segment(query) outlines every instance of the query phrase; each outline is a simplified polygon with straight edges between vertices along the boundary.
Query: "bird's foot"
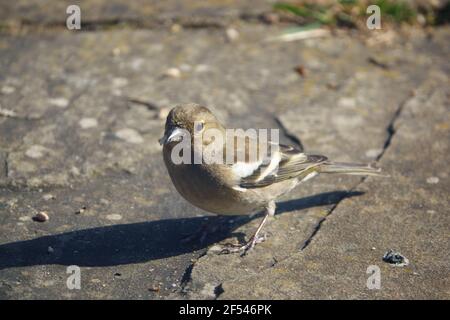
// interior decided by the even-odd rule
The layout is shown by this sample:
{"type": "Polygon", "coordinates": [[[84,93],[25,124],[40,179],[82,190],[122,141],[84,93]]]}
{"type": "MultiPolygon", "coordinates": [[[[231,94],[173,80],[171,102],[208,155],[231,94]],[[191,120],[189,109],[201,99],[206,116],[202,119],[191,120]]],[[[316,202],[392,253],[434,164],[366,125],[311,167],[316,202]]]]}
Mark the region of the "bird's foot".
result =
{"type": "Polygon", "coordinates": [[[266,235],[260,236],[255,235],[244,245],[228,244],[224,245],[222,249],[219,253],[219,254],[223,254],[240,253],[241,256],[243,256],[253,249],[256,244],[264,242],[266,239],[266,235]]]}

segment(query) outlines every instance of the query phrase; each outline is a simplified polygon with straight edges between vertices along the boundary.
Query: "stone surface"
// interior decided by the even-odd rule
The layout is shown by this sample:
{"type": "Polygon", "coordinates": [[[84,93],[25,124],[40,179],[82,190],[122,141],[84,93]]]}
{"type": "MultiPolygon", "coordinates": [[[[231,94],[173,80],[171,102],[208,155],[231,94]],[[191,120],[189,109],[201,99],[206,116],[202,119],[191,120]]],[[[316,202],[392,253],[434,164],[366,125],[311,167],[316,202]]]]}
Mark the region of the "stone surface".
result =
{"type": "MultiPolygon", "coordinates": [[[[246,257],[207,255],[196,263],[192,271],[192,298],[209,298],[201,293],[201,288],[213,285],[222,292],[221,298],[273,298],[278,299],[301,298],[449,298],[448,248],[447,233],[449,229],[448,208],[448,194],[449,186],[444,183],[437,189],[423,190],[427,177],[438,171],[442,177],[438,180],[449,178],[444,168],[448,145],[448,96],[447,74],[438,69],[426,73],[426,82],[420,86],[414,97],[397,100],[397,112],[384,137],[381,133],[365,136],[363,131],[369,131],[368,123],[377,122],[376,115],[372,116],[370,121],[364,121],[365,125],[360,134],[354,135],[351,126],[342,126],[340,132],[347,135],[334,143],[322,144],[329,154],[346,161],[350,154],[356,159],[364,154],[361,150],[378,141],[379,146],[385,146],[379,165],[393,176],[389,179],[371,179],[366,182],[353,184],[353,188],[365,194],[360,197],[350,197],[340,202],[338,206],[325,207],[325,212],[321,217],[319,207],[301,211],[301,219],[291,214],[283,215],[266,228],[273,236],[246,257]],[[392,246],[400,248],[413,262],[412,267],[401,271],[389,269],[381,260],[382,255],[392,246]],[[368,276],[365,272],[369,265],[381,265],[384,290],[370,291],[365,284],[368,276]],[[436,204],[443,214],[432,218],[429,209],[437,215],[436,204]],[[408,177],[417,173],[423,176],[412,181],[408,177]],[[433,152],[420,153],[434,145],[433,152]],[[334,147],[345,140],[340,149],[334,147]],[[408,114],[413,120],[403,120],[408,114]],[[301,225],[307,232],[298,227],[299,220],[301,225]],[[326,215],[333,213],[331,217],[323,219],[326,215]],[[306,228],[312,219],[310,230],[306,228]],[[441,128],[430,132],[430,128],[441,128]],[[364,144],[360,139],[364,135],[364,144]],[[334,222],[334,227],[327,227],[334,222]]],[[[312,187],[305,185],[306,193],[313,188],[315,193],[345,184],[336,179],[322,177],[311,182],[312,187]]],[[[297,117],[293,111],[287,118],[294,125],[291,131],[300,123],[304,124],[302,128],[310,128],[305,120],[309,115],[305,106],[297,117]]],[[[317,116],[312,130],[320,128],[334,129],[332,119],[317,116]]],[[[383,96],[374,99],[383,99],[389,95],[389,88],[383,88],[383,96]]],[[[318,132],[310,137],[312,141],[325,136],[318,132]]],[[[242,228],[248,235],[251,231],[246,226],[242,228]]],[[[308,147],[309,136],[302,140],[308,147]]],[[[390,106],[385,103],[384,110],[390,106]]],[[[337,109],[335,115],[341,114],[337,109]]]]}
{"type": "Polygon", "coordinates": [[[223,282],[220,286],[224,292],[220,297],[225,299],[245,297],[250,299],[255,298],[283,299],[296,298],[308,299],[315,298],[349,299],[356,298],[387,299],[446,299],[450,298],[449,256],[448,231],[450,227],[448,191],[450,187],[446,168],[446,160],[449,150],[449,87],[441,85],[449,80],[446,74],[434,71],[429,73],[429,79],[418,89],[415,97],[407,101],[394,125],[396,134],[379,164],[388,169],[391,175],[389,179],[370,178],[357,187],[366,193],[355,199],[344,199],[324,222],[309,246],[303,251],[293,254],[280,263],[261,273],[223,282]],[[409,267],[397,268],[382,261],[383,254],[391,248],[396,248],[410,260],[409,267]],[[373,265],[380,267],[381,286],[380,290],[368,290],[367,285],[367,268],[373,265]],[[441,185],[427,185],[426,178],[429,174],[437,174],[443,181],[441,185]]]}
{"type": "MultiPolygon", "coordinates": [[[[366,45],[357,34],[338,32],[326,38],[286,43],[264,41],[282,32],[282,26],[242,23],[233,27],[240,36],[230,41],[225,29],[207,27],[181,30],[116,28],[107,31],[75,32],[48,29],[46,33],[2,34],[0,47],[0,108],[14,113],[0,113],[0,297],[8,299],[31,298],[134,298],[138,299],[195,298],[449,298],[448,201],[449,188],[446,159],[449,133],[448,104],[449,47],[450,29],[412,30],[408,35],[398,36],[391,45],[366,45]],[[355,177],[320,176],[298,188],[279,204],[278,213],[264,229],[269,238],[246,257],[216,254],[207,249],[218,243],[242,241],[254,231],[261,217],[214,217],[188,204],[176,193],[167,175],[158,145],[168,108],[179,102],[195,102],[207,105],[224,121],[236,127],[280,128],[284,143],[299,143],[309,152],[323,153],[338,161],[375,162],[391,175],[391,179],[362,179],[355,177]],[[397,249],[410,260],[409,267],[395,268],[380,260],[388,249],[397,249]],[[373,264],[381,268],[382,289],[375,291],[366,289],[367,267],[373,264]],[[81,268],[82,290],[68,290],[66,267],[74,264],[81,268]],[[206,221],[217,228],[204,242],[182,241],[188,235],[196,232],[206,221]],[[43,210],[52,218],[42,224],[31,218],[43,210]],[[374,56],[388,62],[386,69],[371,62],[374,56]],[[163,74],[174,67],[180,71],[179,77],[167,77],[163,74]],[[301,65],[304,75],[295,71],[301,65]]],[[[86,12],[90,20],[113,19],[102,14],[127,12],[138,21],[148,13],[133,1],[125,11],[114,7],[115,2],[93,2],[99,9],[86,12]],[[100,10],[106,5],[114,9],[100,10]]],[[[38,2],[17,2],[17,7],[5,2],[11,19],[38,21],[42,12],[34,8],[38,2]]],[[[190,9],[173,5],[168,1],[161,7],[187,16],[190,9]]],[[[232,12],[253,12],[240,3],[232,12]]],[[[264,8],[268,2],[258,2],[252,9],[264,8]]],[[[58,21],[51,11],[43,19],[58,21]]],[[[214,14],[223,15],[222,9],[210,9],[214,14]]]]}
{"type": "Polygon", "coordinates": [[[269,0],[244,1],[232,0],[214,0],[204,1],[198,0],[181,2],[174,0],[159,1],[155,0],[130,0],[125,3],[119,0],[97,0],[93,1],[65,0],[52,0],[48,1],[30,0],[20,0],[12,2],[3,0],[0,4],[0,19],[4,25],[15,23],[47,25],[64,25],[68,15],[65,10],[71,5],[76,5],[80,7],[82,21],[88,27],[95,23],[112,24],[119,22],[129,23],[140,26],[153,26],[168,23],[175,22],[190,26],[213,25],[219,25],[239,19],[243,16],[256,18],[263,13],[271,11],[273,2],[269,0]]]}

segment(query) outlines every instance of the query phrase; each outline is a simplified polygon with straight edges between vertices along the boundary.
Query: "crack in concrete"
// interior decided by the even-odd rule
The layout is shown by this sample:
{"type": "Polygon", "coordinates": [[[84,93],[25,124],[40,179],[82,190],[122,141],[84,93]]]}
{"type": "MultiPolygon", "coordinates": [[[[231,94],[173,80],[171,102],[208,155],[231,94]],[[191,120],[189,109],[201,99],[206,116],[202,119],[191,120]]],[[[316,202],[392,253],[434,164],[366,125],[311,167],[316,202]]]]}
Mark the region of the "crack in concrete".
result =
{"type": "MultiPolygon", "coordinates": [[[[299,138],[288,130],[284,125],[281,120],[277,117],[273,117],[274,120],[279,127],[283,134],[294,144],[302,151],[304,150],[303,144],[299,138]]],[[[196,262],[189,264],[184,273],[181,280],[181,293],[185,294],[188,289],[188,286],[192,279],[192,272],[196,262]]],[[[152,104],[147,103],[139,100],[127,98],[128,102],[130,102],[146,106],[149,109],[158,108],[152,104]]],[[[221,282],[220,284],[216,286],[214,292],[216,296],[215,299],[217,299],[224,291],[223,287],[221,282]]],[[[279,262],[275,257],[271,267],[273,267],[279,262]]],[[[198,258],[199,259],[207,254],[207,249],[205,252],[201,254],[198,258]]]]}
{"type": "Polygon", "coordinates": [[[192,280],[192,272],[195,265],[198,260],[207,254],[207,250],[205,248],[204,252],[201,253],[195,261],[190,263],[185,270],[181,279],[181,286],[180,284],[181,289],[182,290],[180,290],[182,294],[186,294],[188,290],[188,286],[189,284],[192,280]]]}
{"type": "MultiPolygon", "coordinates": [[[[175,24],[180,26],[185,29],[222,29],[236,22],[247,23],[266,24],[271,23],[265,17],[273,11],[267,11],[259,13],[243,13],[235,15],[211,16],[178,16],[158,17],[124,18],[119,17],[115,18],[109,18],[86,20],[81,20],[81,27],[80,31],[94,32],[104,30],[110,30],[115,28],[122,29],[157,29],[169,27],[175,24]]],[[[12,33],[19,29],[24,29],[29,32],[37,32],[47,30],[67,30],[66,21],[52,21],[40,22],[24,19],[18,19],[15,24],[9,25],[10,24],[0,25],[2,33],[12,33]]],[[[287,19],[282,19],[290,22],[294,22],[287,19]]]]}
{"type": "MultiPolygon", "coordinates": [[[[395,124],[401,115],[405,105],[412,98],[409,96],[400,103],[390,120],[386,129],[388,135],[383,145],[383,150],[374,161],[377,162],[381,159],[391,144],[393,137],[396,133],[395,124]]],[[[335,210],[338,206],[346,197],[344,196],[333,205],[328,212],[326,216],[321,219],[316,225],[310,236],[306,239],[301,248],[300,252],[306,249],[320,230],[323,223],[335,210]]],[[[300,139],[289,131],[287,129],[279,118],[275,117],[275,120],[285,135],[300,147],[302,151],[304,150],[300,139]]],[[[185,292],[187,286],[192,279],[192,273],[195,263],[191,263],[188,267],[185,272],[182,279],[182,292],[185,292]]],[[[218,284],[214,289],[215,299],[218,299],[220,295],[224,293],[223,283],[218,284]]],[[[360,185],[366,181],[367,177],[362,177],[360,181],[354,185],[351,189],[347,191],[347,194],[354,192],[360,185]]],[[[271,267],[272,268],[281,261],[275,260],[271,267]]],[[[199,257],[206,255],[206,252],[199,257]]],[[[232,280],[241,279],[239,277],[232,280]]],[[[287,258],[280,260],[283,261],[287,259],[287,258]]]]}
{"type": "Polygon", "coordinates": [[[160,110],[160,107],[156,104],[152,102],[148,101],[144,101],[139,99],[129,97],[125,97],[125,101],[132,105],[134,104],[146,107],[149,111],[155,111],[160,110]]]}
{"type": "MultiPolygon", "coordinates": [[[[222,29],[234,24],[255,24],[268,25],[281,23],[292,24],[298,24],[299,20],[296,16],[280,15],[272,10],[268,9],[263,11],[254,13],[248,12],[242,12],[236,15],[198,16],[193,15],[187,16],[182,16],[168,15],[167,17],[153,16],[145,16],[134,18],[129,18],[117,17],[86,20],[81,20],[81,29],[77,31],[91,32],[114,29],[151,30],[166,28],[174,25],[178,25],[185,29],[222,29]]],[[[16,34],[18,30],[24,30],[29,33],[36,33],[44,31],[67,31],[66,20],[56,21],[58,20],[41,22],[22,18],[18,18],[11,23],[4,24],[0,23],[0,34],[16,34]]]]}
{"type": "Polygon", "coordinates": [[[2,186],[6,184],[8,180],[9,171],[8,164],[8,160],[9,152],[5,150],[1,150],[0,148],[0,179],[1,183],[0,186],[2,186]]]}
{"type": "Polygon", "coordinates": [[[412,97],[408,97],[400,103],[397,109],[388,125],[386,129],[388,135],[383,146],[382,150],[378,156],[376,157],[375,162],[378,162],[383,156],[391,144],[393,136],[396,134],[395,124],[398,119],[400,116],[406,104],[411,98],[412,97]]]}
{"type": "Polygon", "coordinates": [[[4,164],[4,170],[5,178],[7,179],[9,175],[9,168],[8,159],[9,155],[8,151],[5,155],[4,164]]]}
{"type": "Polygon", "coordinates": [[[181,281],[181,293],[186,293],[188,284],[189,284],[192,279],[192,272],[195,265],[195,262],[189,264],[182,276],[181,281]]]}
{"type": "Polygon", "coordinates": [[[274,117],[274,119],[277,124],[280,128],[280,129],[285,136],[301,150],[299,151],[304,151],[304,147],[300,139],[286,128],[282,121],[277,117],[274,117]]]}
{"type": "MultiPolygon", "coordinates": [[[[393,138],[397,131],[395,128],[395,124],[401,115],[405,105],[413,97],[409,96],[401,102],[394,113],[386,128],[387,134],[388,134],[383,146],[382,152],[379,154],[375,160],[375,164],[379,162],[391,144],[393,138]]],[[[322,224],[328,217],[332,215],[335,210],[339,205],[346,197],[343,197],[329,210],[325,217],[322,218],[316,225],[312,233],[305,241],[300,250],[302,251],[306,249],[310,244],[313,239],[317,234],[321,228],[322,224]]],[[[361,180],[351,188],[348,192],[353,192],[357,188],[363,183],[365,182],[368,177],[366,176],[361,178],[361,180]]]]}
{"type": "MultiPolygon", "coordinates": [[[[306,239],[302,246],[300,250],[302,251],[307,248],[313,239],[319,231],[321,227],[323,222],[331,215],[338,205],[345,197],[344,197],[340,200],[334,205],[332,207],[328,212],[325,217],[319,220],[310,236],[306,239]]],[[[351,192],[362,182],[361,180],[358,184],[351,188],[349,192],[351,192]]]]}

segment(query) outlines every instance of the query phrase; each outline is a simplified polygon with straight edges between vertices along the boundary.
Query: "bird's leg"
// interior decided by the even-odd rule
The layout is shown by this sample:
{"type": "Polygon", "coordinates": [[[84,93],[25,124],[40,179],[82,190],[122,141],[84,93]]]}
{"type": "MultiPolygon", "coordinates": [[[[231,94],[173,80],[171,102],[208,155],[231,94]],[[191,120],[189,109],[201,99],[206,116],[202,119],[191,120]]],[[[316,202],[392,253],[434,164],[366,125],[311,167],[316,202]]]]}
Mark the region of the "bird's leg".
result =
{"type": "Polygon", "coordinates": [[[229,253],[241,252],[242,250],[242,255],[244,255],[250,250],[258,243],[265,241],[265,236],[259,236],[259,234],[264,225],[269,217],[272,217],[275,213],[276,206],[274,201],[270,201],[265,210],[265,215],[263,219],[259,225],[256,231],[250,239],[245,245],[241,246],[235,246],[231,248],[224,248],[221,252],[222,254],[229,253]]]}
{"type": "Polygon", "coordinates": [[[266,210],[271,218],[272,217],[275,215],[276,210],[276,206],[275,201],[274,202],[273,200],[269,202],[266,208],[266,210]]]}

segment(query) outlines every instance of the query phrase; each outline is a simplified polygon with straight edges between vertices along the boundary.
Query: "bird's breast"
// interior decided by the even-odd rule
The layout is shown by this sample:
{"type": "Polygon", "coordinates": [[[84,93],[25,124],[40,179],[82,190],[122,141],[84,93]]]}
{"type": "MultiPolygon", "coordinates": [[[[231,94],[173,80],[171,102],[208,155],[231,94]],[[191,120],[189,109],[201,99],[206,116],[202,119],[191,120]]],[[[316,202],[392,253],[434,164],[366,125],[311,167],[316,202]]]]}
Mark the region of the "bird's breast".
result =
{"type": "Polygon", "coordinates": [[[215,170],[207,170],[204,165],[194,164],[174,164],[170,157],[170,150],[163,150],[164,161],[172,181],[175,187],[182,197],[194,205],[209,212],[224,215],[243,215],[250,214],[262,208],[266,204],[264,200],[251,190],[236,188],[235,190],[221,174],[220,167],[215,170]]]}

